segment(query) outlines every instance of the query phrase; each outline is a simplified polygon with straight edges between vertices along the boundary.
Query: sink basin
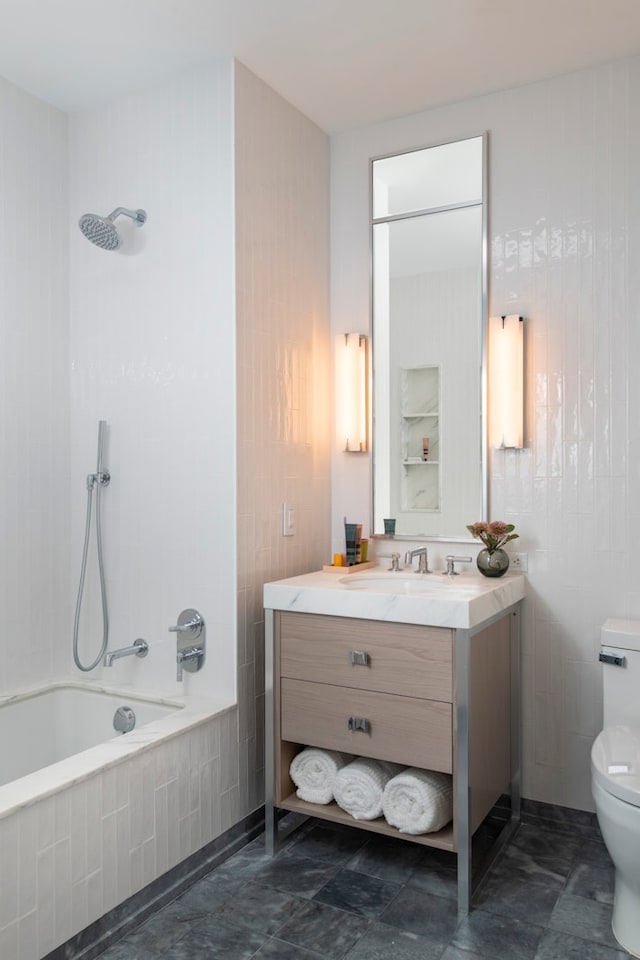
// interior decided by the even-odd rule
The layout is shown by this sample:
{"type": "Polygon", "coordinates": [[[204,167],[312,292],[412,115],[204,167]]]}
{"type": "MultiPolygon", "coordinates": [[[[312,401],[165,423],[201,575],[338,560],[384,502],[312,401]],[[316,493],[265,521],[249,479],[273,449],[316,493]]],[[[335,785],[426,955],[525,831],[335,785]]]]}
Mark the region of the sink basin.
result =
{"type": "Polygon", "coordinates": [[[349,589],[353,590],[438,597],[444,599],[450,595],[454,599],[476,595],[480,592],[478,585],[459,582],[458,578],[447,577],[437,574],[422,575],[416,574],[405,576],[401,574],[372,573],[353,575],[341,578],[339,582],[349,589]]]}

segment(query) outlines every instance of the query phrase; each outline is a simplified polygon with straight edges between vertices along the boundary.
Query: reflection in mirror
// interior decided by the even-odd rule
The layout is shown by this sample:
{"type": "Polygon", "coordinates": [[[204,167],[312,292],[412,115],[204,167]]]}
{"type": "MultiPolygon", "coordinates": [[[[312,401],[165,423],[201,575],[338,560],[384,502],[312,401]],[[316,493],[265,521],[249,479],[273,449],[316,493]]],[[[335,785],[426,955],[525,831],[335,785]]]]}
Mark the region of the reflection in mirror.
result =
{"type": "Polygon", "coordinates": [[[485,409],[483,383],[486,301],[486,216],[485,212],[486,138],[482,136],[372,161],[373,259],[373,501],[375,533],[383,532],[383,517],[396,517],[397,535],[467,538],[466,524],[486,516],[486,474],[485,409]]]}

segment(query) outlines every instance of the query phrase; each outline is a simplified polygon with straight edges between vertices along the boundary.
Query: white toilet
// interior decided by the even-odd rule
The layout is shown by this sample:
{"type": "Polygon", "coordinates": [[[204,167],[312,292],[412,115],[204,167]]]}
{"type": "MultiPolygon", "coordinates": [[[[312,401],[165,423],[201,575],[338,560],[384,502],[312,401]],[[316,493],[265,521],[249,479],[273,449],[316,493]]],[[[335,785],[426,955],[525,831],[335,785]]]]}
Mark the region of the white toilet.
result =
{"type": "Polygon", "coordinates": [[[592,789],[598,820],[604,841],[615,867],[615,891],[612,924],[613,933],[622,947],[635,957],[640,957],[640,621],[610,619],[602,626],[600,659],[603,664],[603,710],[604,728],[594,741],[591,753],[592,789]]]}

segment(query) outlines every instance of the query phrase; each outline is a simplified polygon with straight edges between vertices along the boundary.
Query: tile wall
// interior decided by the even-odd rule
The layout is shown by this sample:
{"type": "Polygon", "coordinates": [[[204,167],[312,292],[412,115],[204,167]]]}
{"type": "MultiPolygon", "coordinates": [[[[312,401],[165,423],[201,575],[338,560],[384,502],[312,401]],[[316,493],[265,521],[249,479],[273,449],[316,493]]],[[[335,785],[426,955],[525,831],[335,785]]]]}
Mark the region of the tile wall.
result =
{"type": "Polygon", "coordinates": [[[319,568],[329,557],[330,475],[330,347],[328,301],[328,197],[329,153],[326,135],[243,66],[236,63],[235,79],[236,199],[238,506],[238,691],[240,726],[240,769],[243,815],[264,802],[264,689],[262,584],[269,581],[319,568]],[[284,538],[281,531],[281,502],[288,502],[295,511],[295,536],[284,538]]]}
{"type": "MultiPolygon", "coordinates": [[[[640,276],[635,266],[640,260],[640,118],[636,106],[640,92],[640,59],[634,58],[342,134],[332,139],[332,323],[336,333],[355,321],[367,330],[369,296],[368,157],[489,131],[490,197],[490,313],[519,313],[526,318],[526,450],[494,453],[491,459],[491,516],[515,523],[521,537],[516,548],[529,554],[529,587],[524,616],[523,657],[524,795],[528,798],[591,810],[589,750],[601,724],[601,677],[597,658],[601,623],[609,616],[640,618],[636,547],[640,525],[640,426],[634,411],[640,408],[640,328],[637,322],[640,276]]],[[[363,510],[368,462],[335,456],[333,470],[333,516],[363,510]]]]}
{"type": "MultiPolygon", "coordinates": [[[[150,654],[143,660],[127,658],[99,670],[108,682],[206,695],[233,694],[235,679],[235,393],[233,203],[233,63],[222,59],[153,88],[70,116],[69,229],[71,292],[70,322],[72,562],[72,589],[74,596],[80,567],[85,517],[85,475],[95,469],[98,419],[109,422],[106,464],[113,478],[103,494],[103,530],[112,648],[128,645],[141,636],[150,643],[150,654]],[[203,669],[176,682],[176,634],[168,631],[183,608],[198,608],[207,623],[207,656],[203,669]],[[85,211],[105,215],[118,206],[146,209],[149,219],[140,229],[125,217],[117,219],[127,243],[120,252],[104,251],[86,241],[76,224],[85,211]]],[[[101,635],[96,561],[90,565],[80,634],[84,661],[90,660],[101,635]]],[[[70,643],[66,637],[59,656],[71,670],[70,643]]]]}
{"type": "Polygon", "coordinates": [[[0,152],[0,439],[0,543],[0,603],[4,637],[10,641],[0,646],[0,691],[47,679],[58,669],[58,642],[69,630],[69,497],[68,261],[67,117],[0,78],[0,122],[3,146],[0,152]]]}

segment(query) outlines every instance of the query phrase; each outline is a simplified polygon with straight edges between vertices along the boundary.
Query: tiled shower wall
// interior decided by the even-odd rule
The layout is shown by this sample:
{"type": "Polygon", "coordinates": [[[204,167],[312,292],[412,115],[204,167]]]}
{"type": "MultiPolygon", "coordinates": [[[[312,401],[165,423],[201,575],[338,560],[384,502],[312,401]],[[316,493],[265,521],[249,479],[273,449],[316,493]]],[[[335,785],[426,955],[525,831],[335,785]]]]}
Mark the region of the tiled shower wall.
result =
{"type": "MultiPolygon", "coordinates": [[[[521,538],[515,546],[530,556],[523,632],[523,789],[525,797],[591,810],[589,750],[601,724],[601,675],[597,658],[601,623],[609,616],[640,618],[637,547],[640,530],[640,379],[640,327],[638,323],[640,243],[640,60],[634,58],[346,133],[332,140],[332,322],[337,332],[355,318],[367,323],[369,291],[368,230],[368,157],[489,131],[490,313],[519,313],[526,318],[526,450],[493,453],[491,460],[491,518],[514,522],[521,538]]],[[[341,457],[334,461],[334,515],[362,508],[362,465],[341,457]]]]}
{"type": "Polygon", "coordinates": [[[240,64],[235,68],[237,323],[238,472],[238,677],[240,729],[240,777],[243,813],[263,803],[264,677],[262,583],[319,568],[329,555],[330,477],[330,365],[328,297],[328,140],[325,134],[240,64]],[[281,528],[281,504],[285,501],[295,510],[295,536],[283,538],[281,528]]]}
{"type": "Polygon", "coordinates": [[[69,626],[69,451],[67,157],[67,117],[0,78],[0,127],[3,133],[0,154],[0,459],[0,603],[4,641],[0,646],[0,692],[49,679],[59,668],[57,643],[69,626]]]}
{"type": "MultiPolygon", "coordinates": [[[[95,469],[98,419],[109,422],[106,465],[113,478],[103,494],[102,515],[112,649],[132,643],[139,636],[150,642],[150,653],[143,661],[130,656],[98,671],[109,682],[204,695],[233,695],[235,678],[235,396],[233,202],[233,62],[225,58],[147,90],[71,116],[69,213],[71,286],[71,391],[72,591],[79,575],[86,502],[85,475],[95,469]],[[176,682],[176,634],[168,631],[183,608],[199,609],[207,624],[207,656],[202,670],[176,682]],[[148,221],[138,229],[125,217],[116,221],[127,240],[122,252],[104,251],[86,241],[76,223],[86,211],[106,215],[118,206],[146,209],[148,221]]],[[[80,645],[86,663],[102,637],[95,561],[90,565],[80,645]]],[[[70,640],[59,653],[70,666],[70,640]]]]}

